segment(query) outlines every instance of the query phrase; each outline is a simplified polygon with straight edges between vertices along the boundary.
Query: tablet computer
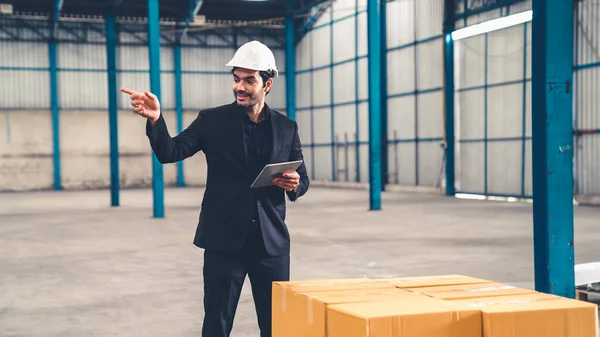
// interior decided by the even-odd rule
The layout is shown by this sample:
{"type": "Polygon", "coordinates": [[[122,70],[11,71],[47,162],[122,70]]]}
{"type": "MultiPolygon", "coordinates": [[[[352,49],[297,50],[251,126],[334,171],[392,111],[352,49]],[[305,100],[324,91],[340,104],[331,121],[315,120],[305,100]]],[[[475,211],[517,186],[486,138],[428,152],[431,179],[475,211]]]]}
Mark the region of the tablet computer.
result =
{"type": "Polygon", "coordinates": [[[261,171],[255,179],[250,188],[255,188],[269,186],[274,185],[272,181],[274,177],[282,174],[285,172],[294,171],[300,166],[303,161],[298,159],[297,161],[283,162],[279,163],[267,164],[261,171]]]}

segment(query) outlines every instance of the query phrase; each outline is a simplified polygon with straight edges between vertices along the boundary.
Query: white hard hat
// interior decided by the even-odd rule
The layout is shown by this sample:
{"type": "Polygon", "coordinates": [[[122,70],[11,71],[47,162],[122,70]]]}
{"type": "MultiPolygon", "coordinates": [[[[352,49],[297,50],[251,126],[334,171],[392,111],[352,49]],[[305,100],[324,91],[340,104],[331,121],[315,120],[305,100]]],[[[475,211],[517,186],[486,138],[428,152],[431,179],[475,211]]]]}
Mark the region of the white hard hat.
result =
{"type": "Polygon", "coordinates": [[[278,71],[276,65],[275,58],[271,50],[265,45],[257,41],[251,41],[241,46],[235,53],[233,57],[225,66],[237,67],[260,71],[273,71],[276,78],[278,75],[278,71]]]}

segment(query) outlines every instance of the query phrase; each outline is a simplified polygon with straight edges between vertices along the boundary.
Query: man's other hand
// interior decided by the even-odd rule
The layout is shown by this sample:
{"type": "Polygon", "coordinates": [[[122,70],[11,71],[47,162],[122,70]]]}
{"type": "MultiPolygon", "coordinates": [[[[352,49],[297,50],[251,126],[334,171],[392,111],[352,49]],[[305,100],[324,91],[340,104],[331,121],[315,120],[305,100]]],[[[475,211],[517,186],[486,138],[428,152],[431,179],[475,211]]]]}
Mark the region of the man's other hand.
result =
{"type": "Polygon", "coordinates": [[[273,181],[274,184],[286,190],[287,191],[293,191],[299,184],[300,177],[298,173],[295,171],[291,171],[293,172],[286,172],[282,174],[282,176],[274,178],[273,181]]]}
{"type": "Polygon", "coordinates": [[[155,95],[150,92],[146,91],[143,93],[137,92],[131,89],[127,88],[121,88],[120,91],[126,93],[130,95],[131,104],[133,107],[133,111],[142,116],[146,118],[153,124],[159,119],[160,115],[160,104],[158,99],[155,95]]]}

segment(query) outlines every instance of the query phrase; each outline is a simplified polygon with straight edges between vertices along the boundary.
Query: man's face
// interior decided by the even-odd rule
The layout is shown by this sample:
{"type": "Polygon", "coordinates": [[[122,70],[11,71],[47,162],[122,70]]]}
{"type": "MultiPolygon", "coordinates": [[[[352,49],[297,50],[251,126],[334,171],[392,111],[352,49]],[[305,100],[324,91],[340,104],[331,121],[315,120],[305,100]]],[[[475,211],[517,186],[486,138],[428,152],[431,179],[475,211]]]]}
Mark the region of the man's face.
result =
{"type": "Polygon", "coordinates": [[[267,91],[271,89],[272,80],[268,79],[266,86],[263,86],[263,81],[258,71],[240,68],[239,68],[234,71],[233,77],[234,81],[232,88],[235,99],[238,106],[247,107],[253,106],[261,102],[264,98],[267,91]]]}

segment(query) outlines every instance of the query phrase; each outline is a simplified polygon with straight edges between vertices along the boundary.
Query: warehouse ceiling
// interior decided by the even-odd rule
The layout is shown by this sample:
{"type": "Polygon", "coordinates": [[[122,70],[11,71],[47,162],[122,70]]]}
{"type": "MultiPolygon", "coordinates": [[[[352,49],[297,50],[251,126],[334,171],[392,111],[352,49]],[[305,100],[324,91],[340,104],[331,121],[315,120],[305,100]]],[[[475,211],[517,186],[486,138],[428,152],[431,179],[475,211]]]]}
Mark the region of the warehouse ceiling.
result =
{"type": "MultiPolygon", "coordinates": [[[[161,0],[160,5],[160,16],[162,20],[184,22],[197,15],[203,16],[208,20],[232,20],[253,21],[258,20],[281,19],[286,15],[288,0],[161,0]]],[[[24,14],[53,15],[56,11],[61,16],[92,16],[97,17],[102,16],[108,11],[113,9],[118,17],[127,17],[138,18],[147,16],[148,0],[0,0],[0,4],[11,4],[13,13],[24,14]]],[[[307,0],[296,0],[296,9],[306,8],[324,1],[307,0]]]]}

